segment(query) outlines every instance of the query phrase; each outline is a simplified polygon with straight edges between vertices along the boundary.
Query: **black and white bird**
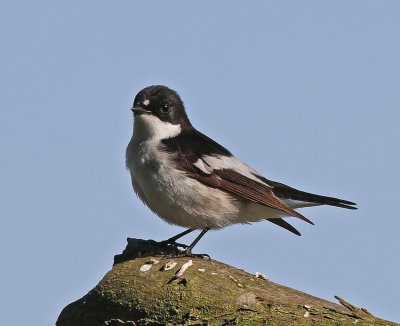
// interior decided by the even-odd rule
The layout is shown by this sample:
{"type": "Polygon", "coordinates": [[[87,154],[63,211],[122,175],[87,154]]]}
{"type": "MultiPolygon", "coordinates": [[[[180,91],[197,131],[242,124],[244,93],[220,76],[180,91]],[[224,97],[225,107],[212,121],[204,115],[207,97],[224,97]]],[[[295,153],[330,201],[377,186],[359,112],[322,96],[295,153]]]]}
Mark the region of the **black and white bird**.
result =
{"type": "Polygon", "coordinates": [[[345,200],[303,192],[278,182],[268,180],[255,170],[231,154],[231,152],[193,127],[185,111],[184,104],[177,93],[165,86],[157,85],[144,88],[135,97],[132,109],[134,116],[133,134],[126,151],[126,165],[130,172],[133,188],[140,199],[156,214],[168,223],[187,228],[187,230],[167,240],[168,243],[173,243],[181,237],[195,230],[202,230],[198,237],[185,249],[185,254],[190,254],[194,246],[209,229],[219,229],[229,225],[240,223],[249,223],[266,220],[286,229],[299,236],[301,234],[283,218],[288,217],[295,217],[312,224],[314,224],[295,209],[318,205],[329,205],[356,210],[355,203],[345,200]]]}

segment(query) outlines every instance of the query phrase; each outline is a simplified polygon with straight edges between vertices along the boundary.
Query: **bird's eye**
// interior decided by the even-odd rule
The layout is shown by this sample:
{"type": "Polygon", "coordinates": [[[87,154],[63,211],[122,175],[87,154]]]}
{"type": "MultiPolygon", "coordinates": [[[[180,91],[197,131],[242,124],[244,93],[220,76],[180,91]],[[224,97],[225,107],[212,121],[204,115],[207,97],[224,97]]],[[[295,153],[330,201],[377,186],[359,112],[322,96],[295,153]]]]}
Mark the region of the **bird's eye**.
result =
{"type": "Polygon", "coordinates": [[[168,113],[170,110],[170,108],[168,104],[164,104],[161,108],[162,113],[168,113]]]}

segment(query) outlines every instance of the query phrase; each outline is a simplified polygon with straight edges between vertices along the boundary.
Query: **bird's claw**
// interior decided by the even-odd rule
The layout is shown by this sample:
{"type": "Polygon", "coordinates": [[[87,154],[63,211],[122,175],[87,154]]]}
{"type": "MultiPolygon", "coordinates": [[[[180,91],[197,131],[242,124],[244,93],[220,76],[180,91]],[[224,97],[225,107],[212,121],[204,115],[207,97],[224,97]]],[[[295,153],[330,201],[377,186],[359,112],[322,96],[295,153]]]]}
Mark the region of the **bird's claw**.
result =
{"type": "Polygon", "coordinates": [[[180,243],[178,243],[174,241],[163,240],[165,241],[161,241],[160,244],[166,246],[178,247],[183,248],[185,249],[189,247],[188,245],[180,243]]]}

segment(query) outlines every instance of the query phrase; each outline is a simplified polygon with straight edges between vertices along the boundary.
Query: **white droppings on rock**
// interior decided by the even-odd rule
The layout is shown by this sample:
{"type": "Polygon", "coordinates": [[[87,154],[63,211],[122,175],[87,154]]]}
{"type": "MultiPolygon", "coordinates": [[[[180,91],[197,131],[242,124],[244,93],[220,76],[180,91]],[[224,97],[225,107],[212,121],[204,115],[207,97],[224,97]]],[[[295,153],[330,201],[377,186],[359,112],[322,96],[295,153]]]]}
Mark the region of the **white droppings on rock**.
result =
{"type": "Polygon", "coordinates": [[[217,275],[219,274],[215,272],[211,272],[211,275],[217,275]]]}
{"type": "Polygon", "coordinates": [[[158,264],[159,262],[159,260],[155,259],[157,258],[152,257],[149,259],[150,260],[145,263],[148,264],[158,264]]]}
{"type": "Polygon", "coordinates": [[[193,265],[193,261],[191,260],[189,260],[189,261],[182,265],[183,266],[179,269],[175,275],[175,277],[176,279],[182,277],[182,275],[183,275],[187,268],[193,265]]]}
{"type": "Polygon", "coordinates": [[[163,271],[171,270],[173,268],[177,265],[177,262],[176,262],[172,260],[171,260],[167,262],[166,262],[162,268],[160,269],[163,271]]]}
{"type": "Polygon", "coordinates": [[[269,281],[269,280],[265,274],[258,272],[255,273],[256,278],[265,279],[263,280],[269,281]]]}
{"type": "Polygon", "coordinates": [[[140,271],[142,272],[146,272],[150,270],[152,267],[154,265],[159,263],[159,260],[155,259],[157,258],[152,257],[147,261],[146,262],[146,263],[140,267],[140,271]]]}
{"type": "Polygon", "coordinates": [[[304,313],[303,317],[308,318],[310,316],[310,312],[311,306],[307,305],[303,305],[303,306],[306,310],[305,315],[304,313]]]}
{"type": "Polygon", "coordinates": [[[205,269],[201,268],[197,270],[200,272],[205,272],[205,269]]]}
{"type": "Polygon", "coordinates": [[[147,263],[143,265],[140,267],[140,272],[146,272],[150,270],[152,268],[153,264],[147,264],[147,263]]]}

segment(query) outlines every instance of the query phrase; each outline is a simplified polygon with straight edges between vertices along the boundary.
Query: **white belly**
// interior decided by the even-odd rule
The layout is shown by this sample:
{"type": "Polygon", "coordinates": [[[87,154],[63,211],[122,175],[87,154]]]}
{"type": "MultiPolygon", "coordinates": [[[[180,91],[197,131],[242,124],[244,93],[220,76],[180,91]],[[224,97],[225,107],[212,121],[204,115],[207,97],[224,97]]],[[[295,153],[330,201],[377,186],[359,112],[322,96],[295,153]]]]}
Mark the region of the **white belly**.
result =
{"type": "Polygon", "coordinates": [[[184,227],[201,229],[208,227],[215,229],[238,223],[249,223],[258,221],[268,218],[282,217],[282,212],[231,195],[218,189],[206,186],[194,179],[189,177],[182,171],[174,169],[170,154],[156,151],[156,147],[160,142],[152,140],[135,144],[131,142],[129,146],[131,155],[127,157],[127,166],[130,171],[134,190],[142,201],[155,213],[169,223],[184,227]]]}
{"type": "Polygon", "coordinates": [[[131,174],[134,189],[142,201],[154,212],[169,223],[178,225],[189,228],[197,228],[201,229],[206,227],[217,228],[236,223],[240,208],[240,202],[230,195],[220,190],[210,188],[193,179],[186,176],[184,172],[171,168],[173,163],[170,159],[170,154],[162,153],[162,157],[157,157],[161,152],[155,151],[155,147],[158,143],[154,141],[148,141],[140,144],[135,151],[136,157],[127,160],[127,164],[131,174]]]}

